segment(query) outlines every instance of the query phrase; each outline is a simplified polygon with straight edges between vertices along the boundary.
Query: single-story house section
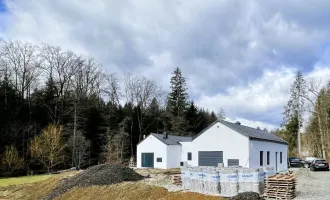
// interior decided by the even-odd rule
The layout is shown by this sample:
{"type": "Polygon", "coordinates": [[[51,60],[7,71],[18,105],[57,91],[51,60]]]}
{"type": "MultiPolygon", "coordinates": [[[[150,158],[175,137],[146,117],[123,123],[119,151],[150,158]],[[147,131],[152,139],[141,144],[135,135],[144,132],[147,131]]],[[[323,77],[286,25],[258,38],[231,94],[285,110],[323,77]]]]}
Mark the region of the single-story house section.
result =
{"type": "Polygon", "coordinates": [[[180,164],[184,163],[189,166],[218,166],[218,163],[223,163],[224,167],[231,166],[238,166],[250,168],[267,167],[273,167],[275,171],[280,171],[287,170],[287,163],[288,143],[282,139],[272,134],[265,130],[257,129],[241,125],[239,122],[233,123],[222,120],[217,120],[193,138],[189,137],[176,136],[164,134],[151,134],[137,145],[137,167],[172,168],[180,167],[180,164]]]}
{"type": "Polygon", "coordinates": [[[193,137],[187,137],[177,136],[165,134],[160,134],[152,133],[137,145],[137,167],[148,167],[165,169],[172,168],[176,168],[180,166],[181,158],[182,146],[179,142],[191,142],[193,137]]]}

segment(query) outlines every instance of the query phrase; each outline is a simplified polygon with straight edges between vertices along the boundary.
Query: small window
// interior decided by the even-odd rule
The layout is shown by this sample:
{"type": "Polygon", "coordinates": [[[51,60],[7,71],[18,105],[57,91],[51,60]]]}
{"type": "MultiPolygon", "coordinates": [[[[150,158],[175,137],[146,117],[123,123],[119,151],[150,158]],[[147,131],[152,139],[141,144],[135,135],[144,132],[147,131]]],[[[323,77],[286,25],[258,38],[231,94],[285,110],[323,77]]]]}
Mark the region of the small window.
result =
{"type": "Polygon", "coordinates": [[[263,166],[263,151],[260,151],[260,166],[263,166]]]}
{"type": "Polygon", "coordinates": [[[267,151],[267,165],[270,165],[270,153],[271,152],[267,151]]]}
{"type": "Polygon", "coordinates": [[[282,164],[282,152],[280,152],[280,164],[282,164]]]}
{"type": "Polygon", "coordinates": [[[192,160],[192,153],[190,152],[188,152],[187,156],[188,156],[187,160],[190,161],[192,160]]]}
{"type": "Polygon", "coordinates": [[[157,162],[162,162],[162,158],[157,158],[157,162]]]}
{"type": "Polygon", "coordinates": [[[230,166],[239,166],[239,159],[230,159],[226,160],[228,161],[227,165],[230,166]]]}

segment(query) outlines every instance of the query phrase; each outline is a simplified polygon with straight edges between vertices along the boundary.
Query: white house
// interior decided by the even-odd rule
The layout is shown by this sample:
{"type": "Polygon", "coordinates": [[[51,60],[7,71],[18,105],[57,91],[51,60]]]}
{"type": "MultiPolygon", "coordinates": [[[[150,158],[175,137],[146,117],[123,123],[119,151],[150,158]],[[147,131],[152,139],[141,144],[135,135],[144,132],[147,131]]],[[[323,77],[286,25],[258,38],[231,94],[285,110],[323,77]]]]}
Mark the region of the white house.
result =
{"type": "Polygon", "coordinates": [[[221,120],[217,120],[193,138],[161,134],[151,134],[137,145],[137,167],[172,168],[178,167],[185,162],[191,166],[217,166],[219,162],[226,166],[239,166],[251,168],[264,167],[274,167],[274,170],[279,171],[287,170],[287,149],[288,145],[286,141],[266,131],[245,126],[238,123],[233,123],[221,120]]]}

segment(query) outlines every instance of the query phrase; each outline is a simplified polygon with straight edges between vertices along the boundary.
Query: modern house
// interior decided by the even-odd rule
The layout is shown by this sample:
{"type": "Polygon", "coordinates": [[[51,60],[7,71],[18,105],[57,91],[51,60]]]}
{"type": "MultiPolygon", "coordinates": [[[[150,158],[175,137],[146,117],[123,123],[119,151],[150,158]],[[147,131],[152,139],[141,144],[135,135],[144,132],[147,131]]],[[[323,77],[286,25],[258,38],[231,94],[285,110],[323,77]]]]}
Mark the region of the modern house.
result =
{"type": "Polygon", "coordinates": [[[186,137],[163,134],[151,134],[138,144],[137,149],[137,167],[141,168],[146,167],[160,168],[164,169],[169,168],[177,168],[184,163],[189,166],[218,166],[218,163],[223,163],[224,167],[231,166],[238,166],[250,168],[267,167],[273,167],[275,171],[280,171],[287,170],[287,163],[288,143],[282,139],[264,130],[248,127],[240,124],[239,122],[233,123],[221,120],[217,120],[204,130],[194,137],[186,137]]]}

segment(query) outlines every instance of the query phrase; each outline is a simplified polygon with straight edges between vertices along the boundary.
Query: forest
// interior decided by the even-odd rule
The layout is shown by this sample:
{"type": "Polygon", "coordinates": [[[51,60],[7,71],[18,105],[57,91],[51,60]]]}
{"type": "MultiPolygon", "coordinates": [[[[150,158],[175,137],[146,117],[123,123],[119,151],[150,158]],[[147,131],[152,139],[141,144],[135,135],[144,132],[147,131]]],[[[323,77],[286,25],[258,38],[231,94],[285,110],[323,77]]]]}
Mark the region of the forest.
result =
{"type": "Polygon", "coordinates": [[[77,168],[83,168],[102,163],[118,163],[127,164],[130,158],[135,157],[136,146],[146,134],[167,132],[171,134],[193,136],[217,119],[224,117],[224,109],[217,115],[213,112],[197,106],[188,95],[185,79],[179,67],[173,68],[172,76],[169,81],[171,86],[170,91],[166,91],[155,82],[145,77],[130,74],[120,77],[113,73],[106,72],[105,68],[91,56],[78,55],[69,50],[64,50],[59,47],[43,44],[38,46],[20,41],[8,41],[0,40],[0,47],[0,176],[11,176],[44,173],[60,169],[77,168]]]}
{"type": "Polygon", "coordinates": [[[289,99],[287,104],[284,109],[283,116],[283,122],[280,128],[271,132],[285,139],[289,144],[289,156],[297,156],[302,157],[309,156],[313,156],[329,160],[330,158],[330,81],[326,82],[323,80],[318,80],[312,77],[307,79],[303,77],[302,73],[298,71],[295,77],[295,79],[291,86],[289,99]]]}

